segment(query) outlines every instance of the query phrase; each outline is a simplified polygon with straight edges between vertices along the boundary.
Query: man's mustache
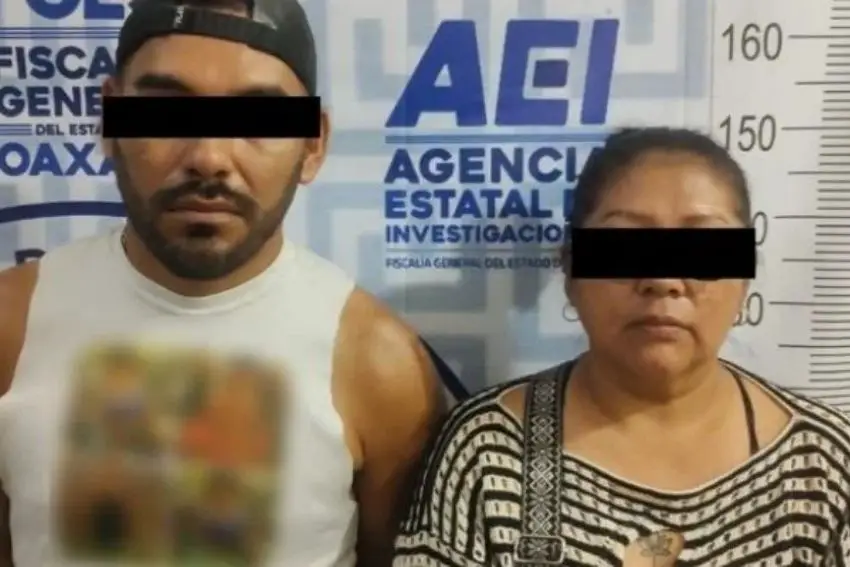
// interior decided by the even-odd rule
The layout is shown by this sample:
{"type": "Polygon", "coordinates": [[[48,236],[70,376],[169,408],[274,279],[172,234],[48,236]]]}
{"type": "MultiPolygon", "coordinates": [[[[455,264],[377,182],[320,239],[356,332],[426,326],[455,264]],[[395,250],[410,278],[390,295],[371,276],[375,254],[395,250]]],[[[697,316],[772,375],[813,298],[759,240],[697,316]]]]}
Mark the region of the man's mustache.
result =
{"type": "Polygon", "coordinates": [[[239,215],[248,218],[254,218],[259,206],[249,197],[232,189],[224,183],[211,183],[199,181],[190,181],[174,187],[160,191],[151,198],[151,207],[156,211],[161,212],[170,210],[179,206],[183,200],[194,198],[201,200],[225,200],[237,210],[239,215]]]}

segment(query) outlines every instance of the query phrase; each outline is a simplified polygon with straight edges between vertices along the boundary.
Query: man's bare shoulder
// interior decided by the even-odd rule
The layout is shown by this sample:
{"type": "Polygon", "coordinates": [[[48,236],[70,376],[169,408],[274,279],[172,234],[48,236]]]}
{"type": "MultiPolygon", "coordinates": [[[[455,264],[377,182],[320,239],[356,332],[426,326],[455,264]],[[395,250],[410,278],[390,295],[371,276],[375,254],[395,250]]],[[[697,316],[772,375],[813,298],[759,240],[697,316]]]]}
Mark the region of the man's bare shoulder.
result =
{"type": "Polygon", "coordinates": [[[357,475],[353,487],[360,508],[358,554],[366,564],[387,565],[391,564],[392,544],[420,464],[429,443],[437,432],[445,414],[442,386],[428,354],[417,333],[385,304],[363,290],[356,289],[351,295],[343,311],[334,360],[336,377],[341,380],[339,400],[347,430],[353,435],[349,439],[357,475]]]}
{"type": "Polygon", "coordinates": [[[31,298],[38,278],[39,266],[38,262],[29,262],[0,272],[0,394],[4,394],[10,386],[24,340],[31,298]]]}
{"type": "Polygon", "coordinates": [[[344,393],[344,404],[356,430],[368,437],[375,437],[369,433],[380,431],[380,438],[392,431],[400,438],[424,435],[444,413],[445,402],[441,383],[430,357],[415,330],[382,301],[360,288],[353,291],[343,311],[334,359],[335,375],[340,391],[344,393]]]}
{"type": "Polygon", "coordinates": [[[411,373],[410,378],[418,377],[428,379],[433,378],[430,359],[415,330],[387,305],[375,296],[360,288],[355,288],[348,300],[342,314],[337,345],[338,351],[360,368],[368,371],[365,380],[399,379],[399,370],[408,369],[411,373]]]}

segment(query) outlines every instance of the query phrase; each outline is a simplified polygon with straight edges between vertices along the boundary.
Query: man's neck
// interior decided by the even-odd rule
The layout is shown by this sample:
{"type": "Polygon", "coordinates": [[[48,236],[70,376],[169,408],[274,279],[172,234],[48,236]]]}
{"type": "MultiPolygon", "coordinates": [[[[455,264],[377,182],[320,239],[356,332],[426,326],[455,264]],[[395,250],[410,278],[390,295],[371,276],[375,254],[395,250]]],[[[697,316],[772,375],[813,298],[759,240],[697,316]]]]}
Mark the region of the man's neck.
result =
{"type": "Polygon", "coordinates": [[[588,354],[577,363],[575,389],[583,402],[589,403],[606,422],[628,428],[633,426],[658,427],[670,430],[715,420],[727,411],[721,401],[735,393],[736,388],[728,371],[716,360],[694,368],[675,376],[641,376],[616,364],[588,354]]]}
{"type": "Polygon", "coordinates": [[[177,294],[187,297],[203,297],[217,294],[239,286],[262,274],[277,258],[283,246],[283,238],[281,230],[266,242],[260,252],[239,268],[225,277],[209,281],[189,280],[177,277],[166,269],[150,252],[132,229],[128,225],[124,230],[122,242],[128,261],[140,274],[159,285],[177,294]]]}

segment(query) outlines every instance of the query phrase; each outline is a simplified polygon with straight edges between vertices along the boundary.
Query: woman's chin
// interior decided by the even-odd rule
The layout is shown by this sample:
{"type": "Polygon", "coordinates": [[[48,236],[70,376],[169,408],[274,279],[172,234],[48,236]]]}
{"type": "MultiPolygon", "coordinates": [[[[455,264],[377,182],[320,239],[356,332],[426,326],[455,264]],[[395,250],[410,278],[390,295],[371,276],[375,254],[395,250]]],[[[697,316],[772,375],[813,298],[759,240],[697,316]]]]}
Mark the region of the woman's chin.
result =
{"type": "Polygon", "coordinates": [[[631,371],[639,375],[661,378],[679,376],[688,370],[693,365],[693,356],[692,347],[680,344],[660,343],[658,344],[646,345],[628,357],[628,365],[631,371]]]}

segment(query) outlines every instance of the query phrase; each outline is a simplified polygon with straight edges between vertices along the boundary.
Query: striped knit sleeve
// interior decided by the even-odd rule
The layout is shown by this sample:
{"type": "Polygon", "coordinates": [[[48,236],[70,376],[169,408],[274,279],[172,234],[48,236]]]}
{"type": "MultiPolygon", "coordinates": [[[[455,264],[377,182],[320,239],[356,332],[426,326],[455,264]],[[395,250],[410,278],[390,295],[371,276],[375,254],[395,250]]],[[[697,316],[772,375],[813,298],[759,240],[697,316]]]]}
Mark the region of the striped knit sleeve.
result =
{"type": "Polygon", "coordinates": [[[823,567],[850,567],[850,517],[843,522],[841,527],[835,535],[835,539],[830,551],[819,564],[823,567]]]}
{"type": "Polygon", "coordinates": [[[482,426],[487,421],[486,412],[479,412],[477,408],[461,405],[453,412],[432,449],[406,517],[396,541],[394,567],[483,567],[489,564],[482,495],[483,478],[481,453],[487,444],[482,426]]]}
{"type": "Polygon", "coordinates": [[[843,527],[837,535],[837,543],[833,557],[826,562],[828,567],[850,567],[850,517],[848,517],[844,523],[843,527]]]}

